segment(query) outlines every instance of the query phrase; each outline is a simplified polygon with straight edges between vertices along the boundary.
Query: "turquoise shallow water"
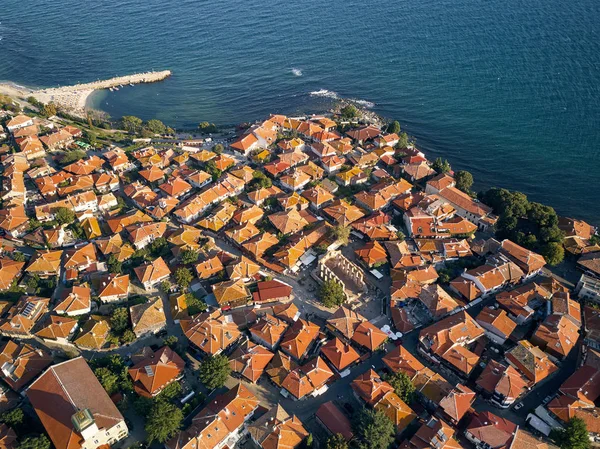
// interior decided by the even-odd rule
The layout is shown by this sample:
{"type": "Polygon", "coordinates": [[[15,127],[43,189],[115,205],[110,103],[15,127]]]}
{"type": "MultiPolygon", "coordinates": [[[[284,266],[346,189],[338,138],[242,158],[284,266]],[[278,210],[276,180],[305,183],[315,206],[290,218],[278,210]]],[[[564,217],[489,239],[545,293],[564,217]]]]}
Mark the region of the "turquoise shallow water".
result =
{"type": "Polygon", "coordinates": [[[430,156],[446,156],[456,169],[472,170],[479,187],[495,185],[522,190],[533,199],[553,205],[561,213],[581,217],[600,225],[600,6],[598,0],[512,0],[371,0],[292,1],[224,0],[135,0],[60,0],[3,0],[0,29],[0,78],[38,87],[92,80],[152,69],[172,69],[175,75],[164,83],[128,88],[97,97],[98,106],[115,116],[134,114],[146,118],[156,117],[176,126],[188,126],[205,120],[229,124],[261,118],[272,112],[314,112],[329,107],[329,97],[310,95],[317,92],[370,101],[377,112],[398,120],[430,156]]]}

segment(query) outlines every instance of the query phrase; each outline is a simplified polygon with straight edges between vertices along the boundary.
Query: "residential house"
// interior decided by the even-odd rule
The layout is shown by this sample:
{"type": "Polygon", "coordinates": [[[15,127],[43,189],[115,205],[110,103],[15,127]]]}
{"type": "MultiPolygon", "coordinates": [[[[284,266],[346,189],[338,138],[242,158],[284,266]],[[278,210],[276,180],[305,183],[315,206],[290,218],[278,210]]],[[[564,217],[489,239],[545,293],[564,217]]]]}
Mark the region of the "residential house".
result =
{"type": "Polygon", "coordinates": [[[0,320],[0,334],[5,336],[22,337],[30,337],[32,330],[35,325],[43,316],[47,312],[50,299],[41,297],[24,295],[16,302],[0,320]]]}
{"type": "Polygon", "coordinates": [[[318,357],[291,371],[285,378],[280,385],[283,387],[282,391],[291,394],[292,398],[296,400],[302,399],[311,396],[315,397],[324,393],[327,389],[327,383],[333,378],[333,373],[321,357],[318,357]]]}
{"type": "Polygon", "coordinates": [[[137,338],[140,338],[148,335],[155,334],[166,327],[167,323],[165,314],[162,303],[162,299],[159,297],[153,301],[132,306],[129,309],[133,332],[134,332],[137,338]]]}
{"type": "Polygon", "coordinates": [[[492,341],[498,344],[504,344],[510,336],[517,326],[517,323],[511,319],[505,311],[499,308],[493,308],[488,306],[483,308],[476,318],[476,320],[485,330],[486,335],[492,341]]]}
{"type": "Polygon", "coordinates": [[[89,318],[82,327],[81,330],[74,341],[75,345],[82,348],[96,350],[102,349],[106,346],[109,333],[111,329],[108,317],[96,315],[90,315],[89,318]]]}
{"type": "Polygon", "coordinates": [[[295,449],[300,446],[309,433],[304,427],[302,422],[294,415],[290,416],[286,410],[279,404],[272,408],[248,427],[248,430],[253,442],[263,449],[284,448],[295,449]]]}
{"type": "Polygon", "coordinates": [[[72,338],[79,327],[77,318],[65,317],[54,315],[50,315],[42,324],[40,329],[34,334],[39,338],[45,341],[50,341],[65,345],[69,343],[72,338]]]}
{"type": "Polygon", "coordinates": [[[169,278],[171,273],[169,268],[162,258],[163,257],[159,257],[150,263],[133,268],[139,280],[146,290],[151,290],[156,285],[169,278]]]}
{"type": "Polygon", "coordinates": [[[292,356],[295,360],[300,361],[306,356],[311,347],[318,337],[320,330],[319,326],[302,319],[300,319],[291,325],[284,335],[281,341],[281,350],[286,353],[292,356]]]}
{"type": "Polygon", "coordinates": [[[54,309],[54,313],[70,316],[78,316],[91,312],[91,291],[89,287],[76,285],[63,290],[61,295],[60,300],[54,309]]]}
{"type": "Polygon", "coordinates": [[[238,374],[248,381],[253,383],[257,382],[275,355],[263,346],[255,343],[249,340],[246,340],[235,349],[231,355],[229,364],[233,372],[238,374]]]}
{"type": "Polygon", "coordinates": [[[96,284],[96,289],[99,299],[104,303],[112,303],[127,300],[129,293],[129,289],[130,283],[129,274],[121,275],[110,273],[111,274],[104,275],[98,278],[96,284]]]}
{"type": "Polygon", "coordinates": [[[506,359],[514,368],[535,385],[558,370],[557,366],[551,361],[546,353],[526,340],[521,340],[515,347],[506,353],[506,359]]]}
{"type": "Polygon", "coordinates": [[[481,411],[472,415],[468,424],[465,430],[465,437],[479,449],[489,448],[490,449],[510,449],[512,446],[513,439],[518,427],[515,423],[505,418],[500,417],[488,411],[481,411]]]}
{"type": "Polygon", "coordinates": [[[241,333],[231,317],[223,315],[219,309],[202,313],[197,315],[193,318],[180,320],[181,329],[192,345],[208,355],[215,355],[219,354],[237,342],[241,336],[241,333]]]}
{"type": "Polygon", "coordinates": [[[276,349],[288,327],[288,323],[272,315],[266,314],[257,320],[257,322],[249,329],[251,338],[257,342],[267,347],[272,351],[276,349]]]}
{"type": "Polygon", "coordinates": [[[483,329],[466,311],[461,311],[442,320],[422,330],[419,335],[419,343],[418,350],[427,358],[435,363],[444,362],[461,375],[468,377],[479,361],[480,356],[469,349],[484,333],[483,329]]]}
{"type": "Polygon", "coordinates": [[[133,383],[134,390],[138,395],[149,398],[157,396],[166,387],[182,378],[184,374],[185,362],[177,353],[167,346],[164,346],[155,352],[152,351],[148,356],[131,367],[128,371],[133,383]]]}
{"type": "Polygon", "coordinates": [[[225,393],[216,397],[212,400],[192,418],[190,426],[165,443],[165,449],[215,449],[234,448],[236,444],[247,431],[247,424],[259,405],[259,401],[249,389],[240,383],[225,393]]]}
{"type": "Polygon", "coordinates": [[[37,377],[47,367],[52,363],[52,359],[51,355],[41,349],[37,349],[26,343],[19,343],[9,340],[3,347],[0,353],[0,378],[13,390],[17,392],[23,389],[29,383],[37,377]]]}

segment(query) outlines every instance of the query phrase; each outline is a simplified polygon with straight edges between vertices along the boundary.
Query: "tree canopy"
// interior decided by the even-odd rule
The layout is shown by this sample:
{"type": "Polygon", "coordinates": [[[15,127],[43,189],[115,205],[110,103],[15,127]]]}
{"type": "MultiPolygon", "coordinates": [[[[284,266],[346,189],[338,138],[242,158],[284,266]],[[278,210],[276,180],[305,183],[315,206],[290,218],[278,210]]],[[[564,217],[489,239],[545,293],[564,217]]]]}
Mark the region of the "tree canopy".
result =
{"type": "Polygon", "coordinates": [[[496,227],[497,236],[501,239],[508,238],[516,243],[541,254],[545,257],[547,263],[554,265],[558,264],[564,259],[564,250],[562,246],[564,234],[558,227],[558,216],[552,207],[533,202],[529,202],[525,194],[500,188],[492,188],[479,194],[479,200],[492,207],[494,211],[499,217],[496,227]]]}
{"type": "Polygon", "coordinates": [[[163,122],[157,119],[150,119],[145,125],[145,127],[153,133],[156,134],[164,134],[166,131],[166,127],[163,122]]]}
{"type": "Polygon", "coordinates": [[[228,358],[223,355],[218,355],[207,357],[202,363],[199,370],[199,380],[209,389],[221,388],[225,383],[231,371],[228,358]]]}
{"type": "Polygon", "coordinates": [[[253,171],[253,178],[250,182],[248,187],[250,191],[257,190],[261,188],[269,188],[272,186],[272,182],[270,178],[260,171],[253,171]]]}
{"type": "Polygon", "coordinates": [[[135,133],[139,132],[142,126],[143,122],[140,118],[133,116],[123,116],[120,121],[120,125],[122,129],[130,133],[135,133]]]}
{"type": "Polygon", "coordinates": [[[399,122],[397,121],[393,121],[388,125],[387,132],[393,134],[399,134],[401,130],[401,127],[399,122]]]}
{"type": "Polygon", "coordinates": [[[432,166],[433,170],[440,174],[443,174],[447,173],[451,171],[451,167],[449,162],[445,159],[443,161],[440,157],[436,158],[432,166]]]}
{"type": "Polygon", "coordinates": [[[472,174],[468,171],[460,170],[455,173],[456,188],[468,194],[472,193],[471,192],[471,188],[474,182],[472,174]]]}
{"type": "Polygon", "coordinates": [[[199,253],[196,251],[192,249],[188,249],[183,251],[181,259],[183,264],[185,265],[192,264],[197,262],[199,257],[199,253]]]}
{"type": "Polygon", "coordinates": [[[379,411],[368,409],[363,409],[357,421],[355,432],[358,442],[359,449],[373,449],[371,448],[385,449],[389,447],[394,440],[395,431],[395,427],[391,420],[383,413],[379,411]]]}
{"type": "Polygon", "coordinates": [[[414,396],[415,388],[410,378],[404,373],[399,371],[389,376],[386,380],[394,389],[396,394],[407,404],[411,402],[414,396]]]}
{"type": "Polygon", "coordinates": [[[55,219],[60,225],[67,224],[74,222],[75,218],[75,214],[74,211],[68,208],[64,207],[60,207],[56,209],[55,214],[55,219]]]}
{"type": "Polygon", "coordinates": [[[346,298],[342,285],[336,281],[332,279],[333,280],[324,281],[321,285],[318,292],[318,296],[320,300],[326,307],[330,308],[334,307],[339,306],[345,302],[346,298]]]}
{"type": "Polygon", "coordinates": [[[345,119],[350,119],[355,118],[359,116],[359,110],[354,105],[350,104],[348,104],[341,109],[340,114],[341,112],[341,117],[345,119]]]}
{"type": "Polygon", "coordinates": [[[327,440],[326,444],[325,449],[348,449],[349,447],[348,443],[347,442],[341,434],[336,434],[332,436],[327,440]]]}
{"type": "Polygon", "coordinates": [[[51,445],[49,439],[44,435],[42,434],[38,436],[30,436],[26,437],[18,444],[17,449],[50,449],[51,445]]]}
{"type": "Polygon", "coordinates": [[[110,320],[111,330],[117,334],[121,334],[127,329],[129,328],[129,313],[127,307],[119,307],[115,308],[111,314],[110,320]]]}
{"type": "Polygon", "coordinates": [[[338,224],[338,225],[331,227],[329,231],[331,237],[341,244],[346,245],[348,242],[351,231],[349,227],[338,224]]]}
{"type": "Polygon", "coordinates": [[[589,436],[586,423],[580,417],[573,417],[568,422],[564,429],[556,428],[552,429],[550,436],[561,449],[588,449],[590,446],[589,436]]]}
{"type": "Polygon", "coordinates": [[[183,419],[183,414],[182,410],[166,400],[157,400],[153,405],[146,419],[145,429],[147,434],[148,443],[155,441],[160,443],[164,443],[174,436],[178,432],[181,427],[183,419]]]}
{"type": "Polygon", "coordinates": [[[190,270],[186,268],[178,268],[175,272],[174,276],[176,282],[179,286],[183,288],[187,288],[193,280],[193,276],[190,270]]]}

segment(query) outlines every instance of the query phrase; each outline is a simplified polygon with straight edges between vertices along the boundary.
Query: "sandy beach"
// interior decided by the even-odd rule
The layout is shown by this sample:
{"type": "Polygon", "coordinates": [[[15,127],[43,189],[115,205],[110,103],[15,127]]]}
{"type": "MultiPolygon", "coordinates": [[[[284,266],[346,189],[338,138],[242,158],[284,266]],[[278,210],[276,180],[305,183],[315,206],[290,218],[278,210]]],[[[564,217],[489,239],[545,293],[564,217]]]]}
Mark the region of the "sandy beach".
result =
{"type": "Polygon", "coordinates": [[[18,100],[25,101],[28,97],[32,96],[42,103],[53,103],[60,106],[71,114],[84,116],[88,98],[95,90],[99,90],[122,87],[121,86],[162,81],[171,75],[171,71],[167,70],[158,72],[148,72],[112,78],[107,80],[101,80],[89,83],[61,87],[36,90],[31,89],[8,82],[6,83],[0,83],[0,93],[9,96],[18,100]]]}

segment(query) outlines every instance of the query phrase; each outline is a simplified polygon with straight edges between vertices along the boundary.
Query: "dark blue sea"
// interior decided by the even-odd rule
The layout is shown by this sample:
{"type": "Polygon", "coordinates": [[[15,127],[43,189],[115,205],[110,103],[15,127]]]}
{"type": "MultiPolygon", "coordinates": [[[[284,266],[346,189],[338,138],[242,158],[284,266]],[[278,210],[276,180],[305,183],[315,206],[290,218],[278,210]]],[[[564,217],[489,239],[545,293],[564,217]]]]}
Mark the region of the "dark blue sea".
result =
{"type": "Polygon", "coordinates": [[[176,127],[191,126],[202,121],[230,124],[266,117],[270,113],[318,112],[330,108],[330,97],[340,96],[364,101],[378,113],[398,120],[431,157],[448,157],[454,168],[472,171],[480,188],[495,185],[524,191],[533,200],[551,204],[560,213],[600,222],[600,0],[330,0],[325,2],[314,0],[168,0],[2,0],[0,7],[0,78],[29,86],[50,86],[88,81],[153,69],[171,69],[175,75],[165,82],[96,95],[94,104],[116,118],[129,113],[147,119],[156,117],[176,127]]]}

